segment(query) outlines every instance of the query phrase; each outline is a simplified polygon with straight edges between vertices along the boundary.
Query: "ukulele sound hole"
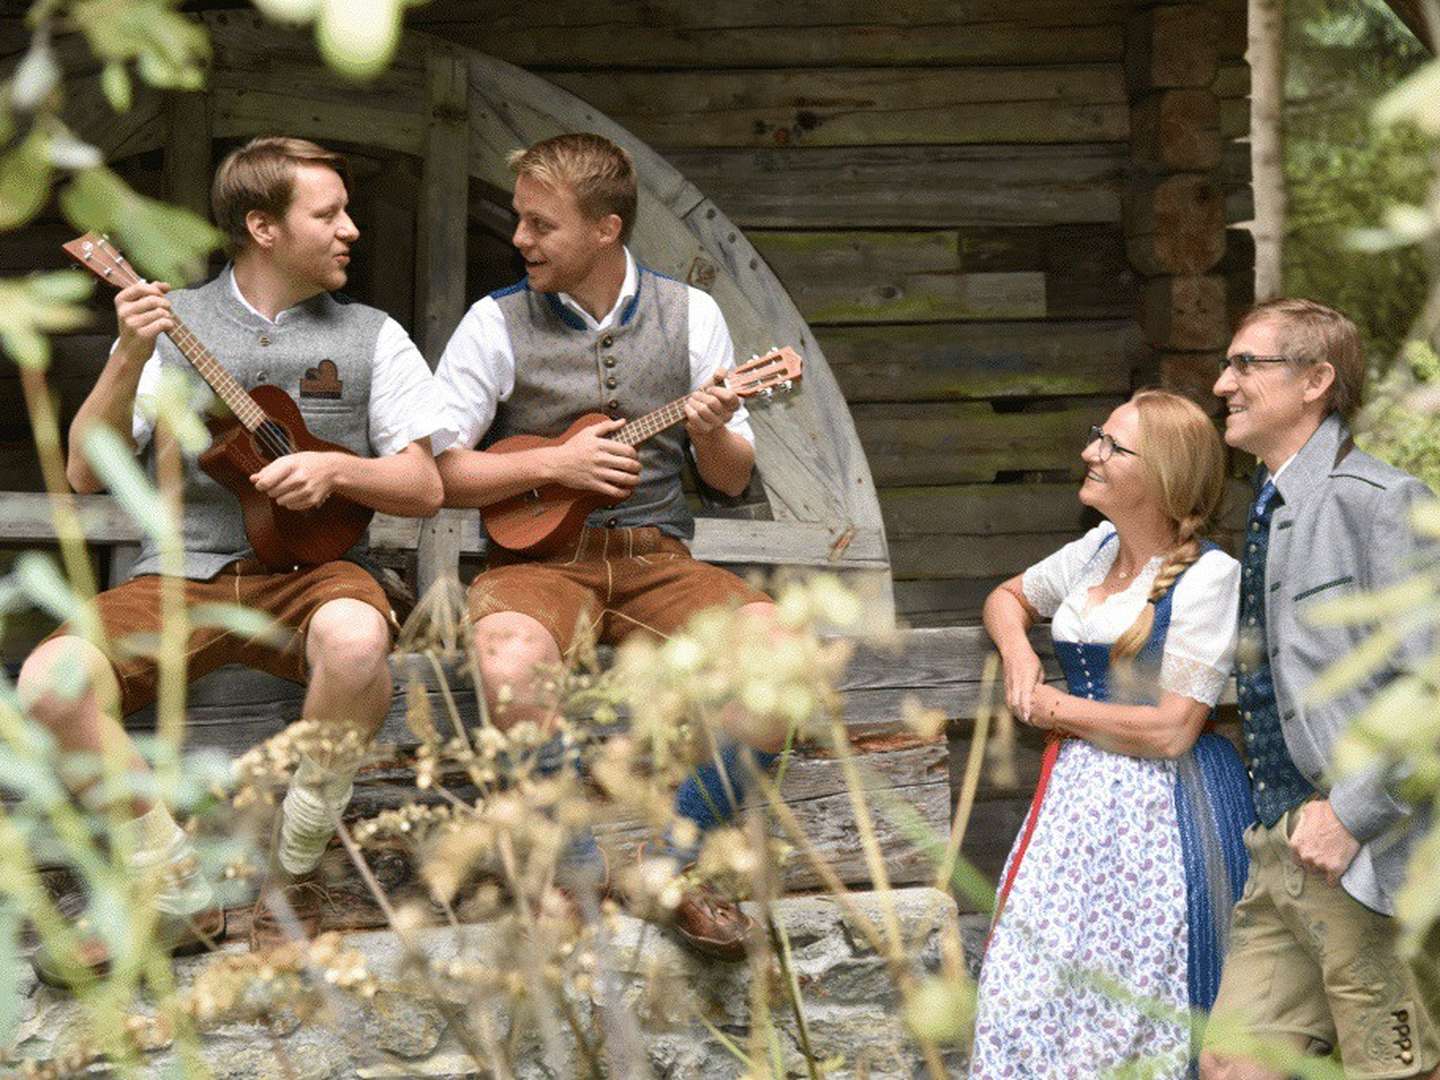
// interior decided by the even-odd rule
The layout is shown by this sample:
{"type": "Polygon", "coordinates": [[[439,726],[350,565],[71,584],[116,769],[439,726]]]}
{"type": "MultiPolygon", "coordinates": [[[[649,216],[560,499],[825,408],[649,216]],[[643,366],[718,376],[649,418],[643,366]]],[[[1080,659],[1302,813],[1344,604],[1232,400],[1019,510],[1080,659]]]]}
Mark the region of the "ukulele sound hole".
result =
{"type": "Polygon", "coordinates": [[[259,450],[267,459],[272,460],[295,452],[295,448],[289,432],[284,426],[272,419],[266,419],[254,430],[254,440],[259,450]]]}

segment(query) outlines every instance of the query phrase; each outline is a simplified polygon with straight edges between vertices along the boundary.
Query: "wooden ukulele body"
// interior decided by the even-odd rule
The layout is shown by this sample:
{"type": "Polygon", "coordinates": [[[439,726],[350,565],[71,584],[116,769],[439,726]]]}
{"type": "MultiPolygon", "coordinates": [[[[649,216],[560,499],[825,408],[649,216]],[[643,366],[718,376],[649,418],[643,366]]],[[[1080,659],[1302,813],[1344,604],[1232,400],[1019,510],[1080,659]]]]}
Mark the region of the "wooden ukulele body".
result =
{"type": "MultiPolygon", "coordinates": [[[[299,565],[315,565],[339,558],[364,536],[375,511],[341,495],[332,495],[317,507],[304,511],[287,510],[256,489],[249,478],[275,459],[276,454],[263,452],[256,444],[256,436],[231,415],[210,421],[213,444],[197,458],[201,470],[235,495],[241,506],[247,538],[260,561],[273,569],[285,569],[299,565]]],[[[284,428],[295,451],[353,452],[344,447],[316,437],[309,432],[294,400],[280,387],[261,385],[250,391],[250,395],[272,421],[284,428]]]]}
{"type": "MultiPolygon", "coordinates": [[[[486,533],[497,545],[520,554],[536,556],[555,554],[573,542],[588,516],[597,509],[618,504],[602,494],[551,483],[491,504],[480,509],[486,533]]],[[[516,435],[498,441],[486,449],[491,453],[506,453],[561,445],[586,428],[610,419],[599,412],[578,417],[562,435],[552,438],[530,435],[516,435]]]]}

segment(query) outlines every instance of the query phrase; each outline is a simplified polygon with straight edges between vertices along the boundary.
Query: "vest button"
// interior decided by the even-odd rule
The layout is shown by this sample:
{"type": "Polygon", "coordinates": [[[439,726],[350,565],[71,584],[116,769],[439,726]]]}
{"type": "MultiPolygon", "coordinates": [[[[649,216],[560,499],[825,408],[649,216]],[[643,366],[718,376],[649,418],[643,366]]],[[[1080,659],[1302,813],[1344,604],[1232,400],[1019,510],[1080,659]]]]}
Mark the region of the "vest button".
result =
{"type": "Polygon", "coordinates": [[[606,377],[605,383],[606,387],[612,389],[616,388],[618,384],[617,378],[613,375],[606,377]]]}
{"type": "Polygon", "coordinates": [[[614,368],[616,365],[616,358],[612,356],[608,356],[604,358],[603,363],[606,368],[614,368]]]}
{"type": "Polygon", "coordinates": [[[618,410],[618,400],[612,398],[607,404],[608,409],[613,412],[618,410]]]}
{"type": "Polygon", "coordinates": [[[257,383],[265,383],[268,379],[268,371],[262,370],[256,373],[257,383]]]}
{"type": "Polygon", "coordinates": [[[263,334],[259,336],[258,342],[260,346],[265,347],[269,346],[271,343],[271,339],[266,335],[263,334]]]}
{"type": "Polygon", "coordinates": [[[618,522],[618,518],[613,516],[606,520],[606,527],[613,528],[617,526],[618,522]]]}
{"type": "Polygon", "coordinates": [[[609,348],[613,345],[613,336],[606,334],[601,340],[602,347],[609,348]]]}

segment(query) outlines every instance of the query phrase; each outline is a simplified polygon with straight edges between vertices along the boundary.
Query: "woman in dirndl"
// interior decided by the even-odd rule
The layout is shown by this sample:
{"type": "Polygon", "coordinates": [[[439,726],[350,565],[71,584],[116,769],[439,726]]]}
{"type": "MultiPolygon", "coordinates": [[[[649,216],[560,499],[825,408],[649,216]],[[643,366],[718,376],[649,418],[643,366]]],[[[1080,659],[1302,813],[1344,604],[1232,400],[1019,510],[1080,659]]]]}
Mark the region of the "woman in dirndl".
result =
{"type": "Polygon", "coordinates": [[[1007,703],[1014,716],[1048,733],[1040,783],[1004,871],[980,979],[971,1078],[1102,1076],[1121,1069],[1145,1076],[1183,1078],[1193,1069],[1192,1018],[1201,1018],[1215,998],[1231,909],[1248,871],[1241,833],[1254,817],[1246,771],[1231,743],[1205,729],[1230,675],[1236,644],[1240,566],[1202,535],[1220,503],[1225,481],[1224,451],[1211,420],[1186,397],[1155,390],[1140,392],[1091,432],[1082,456],[1087,471],[1078,498],[1106,518],[1100,525],[990,593],[983,620],[1003,659],[1007,703]],[[1048,618],[1067,689],[1049,687],[1027,631],[1040,618],[1048,618]]]}

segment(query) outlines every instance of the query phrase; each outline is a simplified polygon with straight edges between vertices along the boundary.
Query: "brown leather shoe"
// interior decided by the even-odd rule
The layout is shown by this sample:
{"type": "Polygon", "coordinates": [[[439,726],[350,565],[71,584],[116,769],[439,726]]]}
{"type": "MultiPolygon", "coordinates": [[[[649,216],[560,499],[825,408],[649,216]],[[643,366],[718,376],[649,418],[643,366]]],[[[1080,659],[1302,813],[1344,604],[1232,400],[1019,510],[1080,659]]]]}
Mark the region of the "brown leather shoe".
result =
{"type": "MultiPolygon", "coordinates": [[[[747,953],[747,941],[756,930],[755,922],[740,906],[709,883],[690,880],[696,865],[692,863],[679,870],[678,874],[686,883],[679,901],[673,909],[664,909],[651,902],[641,901],[634,913],[672,931],[691,951],[707,957],[731,962],[745,960],[747,953]]],[[[637,853],[638,861],[642,863],[658,854],[651,844],[644,844],[637,853]]]]}
{"type": "MultiPolygon", "coordinates": [[[[159,914],[154,930],[155,940],[165,946],[171,955],[184,956],[218,947],[225,935],[226,915],[223,908],[214,907],[188,915],[159,914]]],[[[88,902],[85,893],[76,891],[65,895],[56,904],[57,910],[70,921],[78,934],[77,953],[72,959],[72,964],[98,978],[109,973],[112,959],[104,942],[93,930],[85,913],[88,902]]],[[[71,985],[66,966],[42,943],[32,956],[32,966],[39,980],[59,988],[67,988],[71,985]]]]}
{"type": "Polygon", "coordinates": [[[266,881],[252,909],[249,939],[250,951],[265,951],[294,940],[294,928],[298,929],[304,940],[312,940],[318,935],[323,914],[336,905],[329,891],[313,874],[298,878],[266,881]],[[287,906],[293,919],[294,927],[284,913],[287,906]]]}
{"type": "Polygon", "coordinates": [[[708,957],[731,962],[745,960],[747,953],[747,941],[757,928],[754,920],[733,901],[725,897],[709,883],[699,883],[686,889],[674,910],[669,927],[691,950],[708,957]]]}

